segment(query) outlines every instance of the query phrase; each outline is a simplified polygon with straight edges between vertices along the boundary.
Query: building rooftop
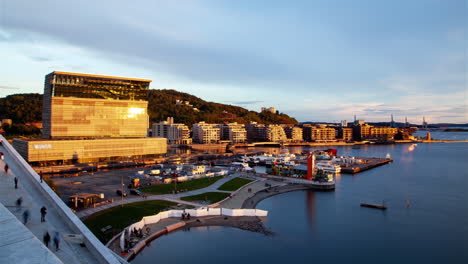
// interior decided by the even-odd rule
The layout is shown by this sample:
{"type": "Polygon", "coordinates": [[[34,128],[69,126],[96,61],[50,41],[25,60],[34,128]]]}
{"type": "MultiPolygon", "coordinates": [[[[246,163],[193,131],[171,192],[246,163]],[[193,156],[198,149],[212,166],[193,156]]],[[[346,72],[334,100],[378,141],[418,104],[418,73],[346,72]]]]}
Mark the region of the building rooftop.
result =
{"type": "Polygon", "coordinates": [[[65,72],[59,71],[55,71],[49,74],[65,75],[68,75],[86,77],[91,77],[107,79],[112,79],[129,80],[145,82],[152,82],[152,80],[148,79],[143,79],[126,77],[110,76],[103,75],[89,74],[79,73],[65,72]]]}

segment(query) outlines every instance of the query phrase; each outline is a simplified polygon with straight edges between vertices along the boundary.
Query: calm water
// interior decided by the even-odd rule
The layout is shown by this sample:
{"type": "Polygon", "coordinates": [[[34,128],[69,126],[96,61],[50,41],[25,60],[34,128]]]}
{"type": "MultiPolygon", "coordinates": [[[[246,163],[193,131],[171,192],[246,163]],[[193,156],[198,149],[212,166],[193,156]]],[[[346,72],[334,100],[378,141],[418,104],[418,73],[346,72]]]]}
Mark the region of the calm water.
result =
{"type": "Polygon", "coordinates": [[[468,143],[444,144],[419,144],[411,152],[410,145],[364,146],[360,148],[343,147],[339,148],[339,154],[348,155],[383,157],[389,152],[395,162],[353,176],[345,174],[338,177],[335,192],[298,191],[275,196],[262,201],[256,208],[268,210],[269,214],[266,224],[277,235],[269,237],[251,232],[225,227],[209,227],[180,231],[158,239],[136,257],[133,263],[186,263],[190,262],[223,263],[314,263],[468,263],[468,159],[467,155],[468,143]],[[383,211],[359,207],[361,201],[381,203],[384,199],[390,209],[383,211]],[[410,200],[410,208],[406,208],[406,200],[410,200]]]}

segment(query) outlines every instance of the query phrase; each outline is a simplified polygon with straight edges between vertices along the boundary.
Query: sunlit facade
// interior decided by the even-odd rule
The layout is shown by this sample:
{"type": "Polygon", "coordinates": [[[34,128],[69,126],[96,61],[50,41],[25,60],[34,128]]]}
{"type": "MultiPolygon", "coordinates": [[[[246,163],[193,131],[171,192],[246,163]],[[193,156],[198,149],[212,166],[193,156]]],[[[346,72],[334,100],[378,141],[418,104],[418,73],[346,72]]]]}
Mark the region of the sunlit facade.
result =
{"type": "Polygon", "coordinates": [[[150,84],[150,80],[63,72],[56,71],[46,75],[44,89],[43,118],[43,137],[51,139],[119,137],[147,137],[148,120],[146,95],[150,84]]]}

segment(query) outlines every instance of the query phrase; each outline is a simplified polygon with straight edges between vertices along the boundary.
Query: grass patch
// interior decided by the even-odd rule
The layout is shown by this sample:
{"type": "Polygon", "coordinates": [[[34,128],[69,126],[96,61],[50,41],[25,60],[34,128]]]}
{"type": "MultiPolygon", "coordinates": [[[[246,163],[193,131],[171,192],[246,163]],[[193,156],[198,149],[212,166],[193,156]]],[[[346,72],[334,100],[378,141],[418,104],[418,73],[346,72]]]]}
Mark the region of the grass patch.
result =
{"type": "Polygon", "coordinates": [[[183,200],[188,201],[200,201],[204,203],[210,204],[215,203],[224,199],[229,196],[229,193],[213,192],[208,192],[200,194],[191,196],[182,197],[179,199],[183,200]]]}
{"type": "MultiPolygon", "coordinates": [[[[185,190],[189,191],[204,188],[209,186],[213,184],[217,181],[223,178],[223,176],[215,176],[217,177],[204,178],[188,181],[180,183],[177,184],[177,190],[185,190]]],[[[145,187],[140,189],[142,192],[154,194],[168,194],[173,192],[174,188],[174,183],[170,183],[172,184],[164,184],[156,185],[145,187]]]]}
{"type": "Polygon", "coordinates": [[[83,221],[85,224],[96,236],[104,244],[114,236],[120,232],[126,227],[135,222],[139,221],[142,217],[156,214],[171,206],[176,205],[175,203],[166,201],[152,200],[154,201],[146,201],[128,204],[126,204],[122,207],[119,205],[93,214],[83,221]],[[108,225],[112,226],[112,229],[104,233],[100,230],[108,225]]]}
{"type": "Polygon", "coordinates": [[[251,180],[237,177],[225,183],[218,188],[218,190],[229,191],[235,191],[241,187],[253,181],[251,180]]]}

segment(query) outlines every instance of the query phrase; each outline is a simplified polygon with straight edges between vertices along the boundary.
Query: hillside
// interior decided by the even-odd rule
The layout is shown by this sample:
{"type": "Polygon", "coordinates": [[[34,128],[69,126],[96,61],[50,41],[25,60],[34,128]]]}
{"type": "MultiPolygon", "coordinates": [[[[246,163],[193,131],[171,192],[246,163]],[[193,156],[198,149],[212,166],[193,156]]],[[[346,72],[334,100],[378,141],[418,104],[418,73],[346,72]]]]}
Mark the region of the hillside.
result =
{"type": "MultiPolygon", "coordinates": [[[[268,124],[297,124],[297,120],[285,114],[259,113],[235,106],[216,103],[211,102],[207,102],[195,96],[173,90],[149,90],[148,97],[148,113],[150,118],[150,122],[158,122],[165,119],[170,116],[173,116],[175,122],[184,123],[190,126],[194,123],[201,121],[205,121],[211,123],[220,123],[226,121],[230,122],[247,123],[251,121],[268,124]],[[190,105],[176,105],[176,100],[188,101],[190,105]]],[[[41,121],[42,105],[42,94],[14,94],[0,99],[0,119],[7,118],[12,119],[14,124],[22,124],[30,122],[41,121]]]]}

